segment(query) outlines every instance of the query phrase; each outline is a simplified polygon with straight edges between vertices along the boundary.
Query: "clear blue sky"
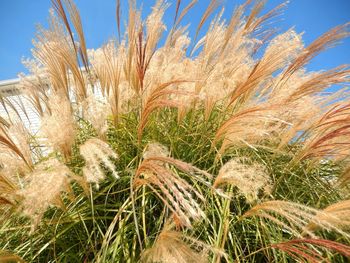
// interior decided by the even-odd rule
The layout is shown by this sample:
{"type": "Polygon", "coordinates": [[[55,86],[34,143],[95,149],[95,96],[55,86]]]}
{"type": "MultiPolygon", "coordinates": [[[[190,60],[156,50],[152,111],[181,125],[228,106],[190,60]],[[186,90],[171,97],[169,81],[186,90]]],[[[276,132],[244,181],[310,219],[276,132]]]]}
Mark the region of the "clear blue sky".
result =
{"type": "MultiPolygon", "coordinates": [[[[31,56],[32,40],[36,30],[35,26],[39,23],[45,25],[51,3],[50,0],[0,0],[0,26],[1,30],[0,47],[0,80],[15,78],[19,72],[26,72],[21,62],[22,58],[31,56]]],[[[350,0],[291,0],[283,15],[277,19],[276,25],[282,32],[295,25],[296,32],[305,32],[303,38],[306,45],[326,31],[333,27],[350,21],[350,0]]],[[[75,0],[81,15],[88,48],[97,48],[116,35],[115,0],[75,0]]],[[[350,39],[346,39],[338,46],[325,52],[313,60],[307,67],[311,70],[316,70],[330,68],[342,64],[350,64],[350,39]]],[[[191,36],[201,16],[210,0],[199,0],[197,6],[189,13],[183,22],[193,24],[191,36]]],[[[243,1],[241,0],[222,0],[225,10],[225,17],[232,13],[232,9],[243,1]]],[[[147,15],[155,0],[138,0],[139,6],[143,1],[143,16],[147,15]]],[[[171,5],[165,16],[167,22],[172,21],[175,7],[175,0],[168,0],[171,5]]],[[[269,10],[284,0],[268,0],[265,10],[269,10]]],[[[125,21],[127,12],[126,0],[122,0],[122,16],[125,21]]],[[[186,5],[190,0],[183,0],[182,7],[186,5]]]]}

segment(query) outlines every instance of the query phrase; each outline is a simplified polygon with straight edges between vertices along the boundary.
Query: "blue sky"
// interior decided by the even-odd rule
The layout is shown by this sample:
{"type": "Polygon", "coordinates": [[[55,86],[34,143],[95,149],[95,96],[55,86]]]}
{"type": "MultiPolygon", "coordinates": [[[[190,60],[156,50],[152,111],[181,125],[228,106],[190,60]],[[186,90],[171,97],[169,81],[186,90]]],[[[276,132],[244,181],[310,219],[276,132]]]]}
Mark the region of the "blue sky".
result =
{"type": "MultiPolygon", "coordinates": [[[[22,58],[31,57],[32,40],[35,34],[37,24],[45,25],[51,4],[50,0],[0,0],[0,27],[1,31],[0,52],[0,80],[15,78],[19,72],[26,72],[21,62],[22,58]]],[[[303,38],[305,43],[308,44],[330,28],[350,21],[350,0],[291,0],[283,15],[274,20],[281,32],[285,31],[289,28],[294,26],[297,32],[304,32],[303,38]]],[[[96,48],[107,42],[107,40],[116,36],[115,0],[75,0],[81,15],[88,48],[96,48]]],[[[343,64],[350,64],[350,39],[346,39],[339,45],[334,48],[323,53],[314,59],[308,66],[308,70],[317,70],[330,68],[343,64]]],[[[183,21],[193,26],[189,36],[193,36],[197,24],[210,0],[199,0],[198,4],[183,21]]],[[[225,18],[231,14],[235,6],[243,2],[242,0],[222,0],[225,7],[225,18]]],[[[138,0],[138,6],[143,5],[143,16],[147,15],[155,0],[138,0]]],[[[164,16],[167,23],[172,22],[176,0],[168,0],[171,5],[164,16]]],[[[283,2],[283,0],[268,0],[266,5],[265,12],[283,2]]],[[[126,20],[127,9],[126,0],[122,0],[122,19],[126,20]]],[[[182,7],[186,5],[190,0],[183,0],[182,7]]]]}

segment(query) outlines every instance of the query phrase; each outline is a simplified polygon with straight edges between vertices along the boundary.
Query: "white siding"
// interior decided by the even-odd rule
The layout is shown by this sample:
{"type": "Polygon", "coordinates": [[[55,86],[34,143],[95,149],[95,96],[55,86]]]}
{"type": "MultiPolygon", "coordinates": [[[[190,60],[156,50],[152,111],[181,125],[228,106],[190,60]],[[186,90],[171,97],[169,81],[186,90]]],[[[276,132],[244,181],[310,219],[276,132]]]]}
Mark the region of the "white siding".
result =
{"type": "Polygon", "coordinates": [[[25,126],[32,134],[36,134],[39,128],[40,124],[40,119],[35,110],[28,100],[24,98],[24,96],[20,94],[17,88],[18,83],[20,79],[12,79],[14,80],[0,81],[0,92],[3,97],[11,102],[15,109],[8,105],[4,109],[4,105],[0,102],[0,116],[7,119],[8,115],[7,116],[7,111],[12,115],[19,115],[25,126]]]}

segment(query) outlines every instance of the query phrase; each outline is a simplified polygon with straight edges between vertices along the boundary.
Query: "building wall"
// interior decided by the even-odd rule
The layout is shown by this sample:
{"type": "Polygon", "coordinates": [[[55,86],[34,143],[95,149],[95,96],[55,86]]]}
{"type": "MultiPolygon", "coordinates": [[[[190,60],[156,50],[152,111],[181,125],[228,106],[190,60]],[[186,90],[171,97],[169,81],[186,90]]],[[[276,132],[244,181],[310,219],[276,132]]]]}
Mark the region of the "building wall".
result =
{"type": "Polygon", "coordinates": [[[31,133],[36,134],[40,126],[40,119],[38,115],[33,107],[29,102],[19,91],[18,87],[19,79],[14,79],[10,80],[0,81],[0,116],[8,120],[8,114],[15,116],[19,116],[25,125],[25,126],[31,133]],[[12,106],[6,103],[6,100],[10,102],[12,106]]]}

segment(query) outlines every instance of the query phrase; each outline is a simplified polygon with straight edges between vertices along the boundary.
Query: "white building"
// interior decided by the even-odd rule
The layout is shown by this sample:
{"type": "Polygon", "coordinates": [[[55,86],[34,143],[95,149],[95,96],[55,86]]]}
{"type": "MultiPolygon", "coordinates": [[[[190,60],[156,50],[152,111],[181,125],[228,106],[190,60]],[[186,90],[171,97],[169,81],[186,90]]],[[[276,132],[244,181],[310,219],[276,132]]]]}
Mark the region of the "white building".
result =
{"type": "Polygon", "coordinates": [[[17,79],[12,79],[0,81],[0,116],[6,119],[8,117],[8,113],[18,115],[19,115],[21,119],[27,128],[32,132],[37,132],[39,127],[39,118],[32,106],[20,93],[19,85],[20,79],[16,78],[17,79]],[[9,100],[15,109],[14,109],[6,103],[6,100],[9,100]]]}

